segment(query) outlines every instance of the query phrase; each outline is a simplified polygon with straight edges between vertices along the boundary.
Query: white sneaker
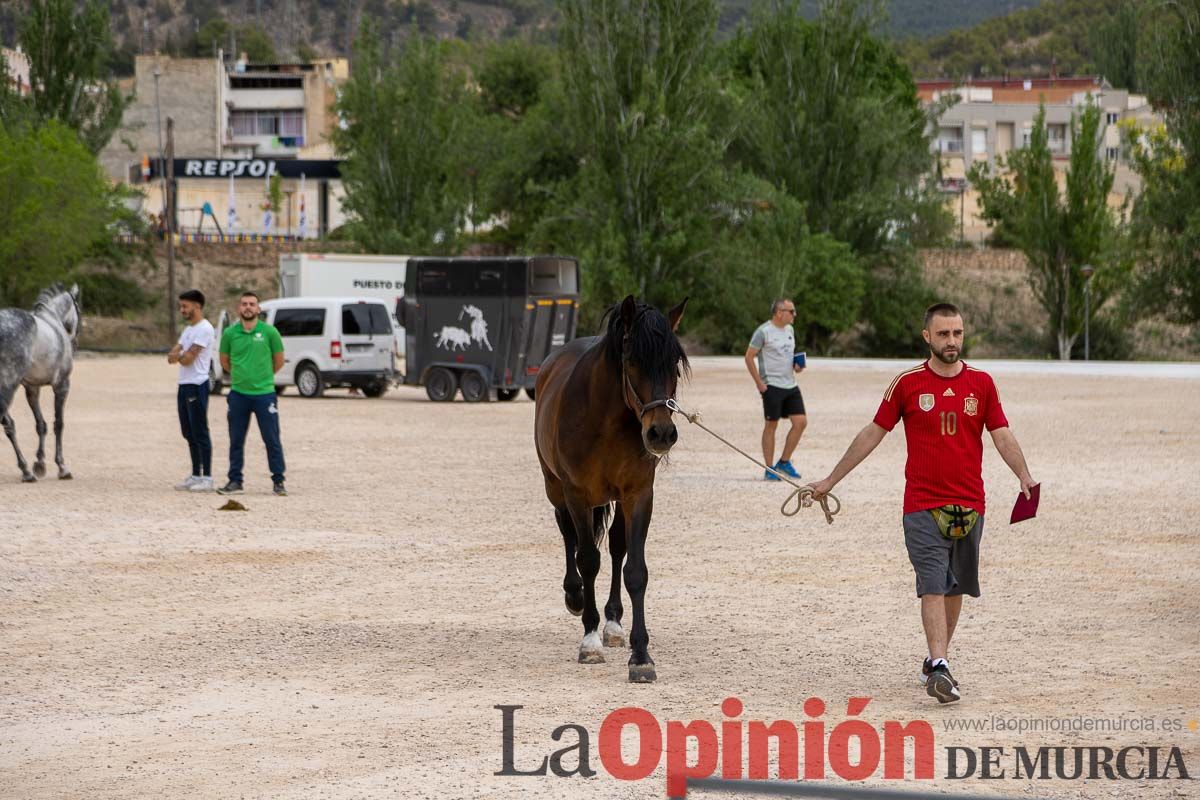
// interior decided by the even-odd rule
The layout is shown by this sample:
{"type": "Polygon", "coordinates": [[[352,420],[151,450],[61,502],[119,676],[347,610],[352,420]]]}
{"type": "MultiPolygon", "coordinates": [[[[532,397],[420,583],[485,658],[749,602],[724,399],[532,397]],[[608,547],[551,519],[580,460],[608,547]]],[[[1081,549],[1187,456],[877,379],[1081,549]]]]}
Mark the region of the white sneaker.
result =
{"type": "Polygon", "coordinates": [[[196,478],[194,483],[189,487],[189,491],[194,492],[211,492],[215,491],[215,485],[212,477],[206,476],[196,478]]]}
{"type": "Polygon", "coordinates": [[[196,482],[200,480],[200,476],[190,475],[179,483],[175,485],[174,489],[181,491],[189,491],[196,482]]]}

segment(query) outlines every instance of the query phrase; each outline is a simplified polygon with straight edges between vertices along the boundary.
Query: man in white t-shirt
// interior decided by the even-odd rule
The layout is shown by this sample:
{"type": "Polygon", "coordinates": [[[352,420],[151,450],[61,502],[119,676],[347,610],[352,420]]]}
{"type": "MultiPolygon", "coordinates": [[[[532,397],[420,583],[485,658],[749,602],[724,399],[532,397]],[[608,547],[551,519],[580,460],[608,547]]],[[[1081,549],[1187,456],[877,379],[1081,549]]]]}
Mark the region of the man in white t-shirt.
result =
{"type": "MultiPolygon", "coordinates": [[[[765,422],[762,437],[762,448],[765,464],[771,465],[774,454],[776,433],[779,420],[784,416],[790,420],[791,426],[786,436],[781,459],[773,464],[774,470],[797,479],[801,477],[790,461],[807,423],[804,402],[793,373],[803,372],[803,367],[795,363],[795,343],[793,325],[796,313],[794,302],[787,299],[776,299],[772,305],[772,318],[755,330],[745,355],[746,366],[762,398],[765,422]]],[[[769,470],[764,475],[766,480],[781,480],[769,470]]]]}
{"type": "Polygon", "coordinates": [[[192,467],[190,475],[174,487],[182,491],[206,492],[214,490],[211,468],[212,456],[212,445],[207,418],[210,370],[215,333],[213,326],[203,316],[205,297],[200,291],[192,289],[179,294],[179,311],[186,324],[178,342],[167,355],[168,363],[179,365],[177,404],[182,434],[189,446],[192,467]]]}

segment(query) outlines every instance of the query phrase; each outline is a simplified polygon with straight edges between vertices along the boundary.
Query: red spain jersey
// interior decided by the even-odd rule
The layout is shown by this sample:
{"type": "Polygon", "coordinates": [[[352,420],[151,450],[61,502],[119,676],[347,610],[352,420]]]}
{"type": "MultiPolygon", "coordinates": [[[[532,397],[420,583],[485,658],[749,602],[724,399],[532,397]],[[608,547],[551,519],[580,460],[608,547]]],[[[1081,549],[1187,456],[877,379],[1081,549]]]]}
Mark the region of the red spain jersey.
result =
{"type": "Polygon", "coordinates": [[[962,369],[955,377],[947,378],[936,374],[926,362],[897,376],[889,386],[874,418],[876,424],[890,432],[903,419],[907,446],[906,481],[904,508],[905,514],[952,504],[961,504],[984,514],[985,495],[982,477],[983,429],[994,430],[1008,425],[992,379],[988,374],[962,363],[962,369]]]}

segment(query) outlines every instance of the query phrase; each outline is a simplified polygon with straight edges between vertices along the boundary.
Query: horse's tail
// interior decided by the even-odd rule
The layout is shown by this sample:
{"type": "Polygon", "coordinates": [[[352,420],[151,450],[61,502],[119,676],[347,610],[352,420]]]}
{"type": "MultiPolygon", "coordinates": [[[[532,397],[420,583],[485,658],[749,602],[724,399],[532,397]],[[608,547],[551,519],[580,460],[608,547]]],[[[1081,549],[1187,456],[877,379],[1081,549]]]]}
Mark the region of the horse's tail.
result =
{"type": "Polygon", "coordinates": [[[608,531],[613,519],[615,507],[615,503],[611,502],[607,504],[594,509],[594,532],[593,530],[594,541],[598,549],[603,549],[603,545],[608,531]]]}

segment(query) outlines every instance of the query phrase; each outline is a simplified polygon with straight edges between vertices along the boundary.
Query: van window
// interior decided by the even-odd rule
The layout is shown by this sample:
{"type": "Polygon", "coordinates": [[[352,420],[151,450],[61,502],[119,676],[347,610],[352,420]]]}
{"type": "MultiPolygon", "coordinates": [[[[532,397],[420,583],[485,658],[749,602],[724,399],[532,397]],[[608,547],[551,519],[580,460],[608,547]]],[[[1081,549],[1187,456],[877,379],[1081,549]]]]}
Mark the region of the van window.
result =
{"type": "Polygon", "coordinates": [[[280,334],[285,337],[304,336],[323,336],[326,311],[322,308],[281,308],[276,311],[274,325],[280,334]]]}
{"type": "Polygon", "coordinates": [[[342,334],[346,336],[353,335],[375,335],[391,333],[391,326],[385,307],[379,304],[370,303],[343,304],[342,311],[342,334]]]}

